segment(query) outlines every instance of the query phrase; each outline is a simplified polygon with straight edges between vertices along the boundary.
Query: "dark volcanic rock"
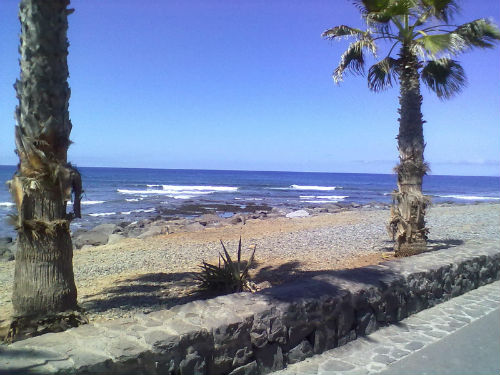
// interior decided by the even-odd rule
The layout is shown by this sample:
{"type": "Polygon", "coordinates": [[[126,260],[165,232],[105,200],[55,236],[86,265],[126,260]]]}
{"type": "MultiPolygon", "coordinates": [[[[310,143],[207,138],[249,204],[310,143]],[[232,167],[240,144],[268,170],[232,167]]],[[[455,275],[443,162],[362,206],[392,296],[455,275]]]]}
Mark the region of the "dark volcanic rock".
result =
{"type": "Polygon", "coordinates": [[[86,232],[78,231],[74,233],[73,239],[73,243],[75,248],[79,249],[86,245],[95,246],[103,245],[108,243],[109,236],[114,233],[122,232],[122,228],[115,224],[102,224],[97,226],[86,232]]]}

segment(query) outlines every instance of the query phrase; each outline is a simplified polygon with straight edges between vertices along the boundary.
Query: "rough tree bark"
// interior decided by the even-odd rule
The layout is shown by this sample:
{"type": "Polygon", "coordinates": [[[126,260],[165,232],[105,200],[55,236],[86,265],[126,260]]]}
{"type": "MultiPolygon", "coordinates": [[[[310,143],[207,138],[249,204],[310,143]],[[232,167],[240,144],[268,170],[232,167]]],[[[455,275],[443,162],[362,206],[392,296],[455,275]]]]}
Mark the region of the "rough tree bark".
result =
{"type": "Polygon", "coordinates": [[[69,138],[72,127],[68,110],[70,91],[67,81],[68,75],[67,56],[68,52],[67,29],[67,16],[73,11],[66,8],[70,0],[21,0],[19,14],[21,24],[20,55],[21,75],[15,86],[19,103],[16,109],[17,124],[15,129],[16,151],[19,157],[18,169],[9,184],[17,209],[16,228],[18,232],[18,247],[16,258],[13,293],[12,298],[14,313],[7,340],[11,341],[51,331],[58,331],[83,323],[85,319],[77,305],[77,292],[74,280],[72,261],[73,253],[69,227],[70,219],[80,216],[81,181],[79,173],[67,161],[67,151],[70,144],[69,138]],[[73,198],[74,213],[66,214],[66,204],[73,198]]]}
{"type": "Polygon", "coordinates": [[[399,164],[395,167],[398,177],[398,190],[393,192],[393,205],[391,209],[391,219],[389,225],[395,244],[395,250],[396,256],[407,256],[417,254],[425,251],[426,247],[428,229],[425,226],[425,215],[426,209],[430,202],[422,193],[422,180],[428,168],[424,160],[424,150],[425,146],[423,132],[423,121],[421,109],[422,97],[420,93],[419,62],[417,58],[408,46],[403,46],[400,53],[399,77],[400,83],[399,133],[397,137],[399,154],[399,164]]]}

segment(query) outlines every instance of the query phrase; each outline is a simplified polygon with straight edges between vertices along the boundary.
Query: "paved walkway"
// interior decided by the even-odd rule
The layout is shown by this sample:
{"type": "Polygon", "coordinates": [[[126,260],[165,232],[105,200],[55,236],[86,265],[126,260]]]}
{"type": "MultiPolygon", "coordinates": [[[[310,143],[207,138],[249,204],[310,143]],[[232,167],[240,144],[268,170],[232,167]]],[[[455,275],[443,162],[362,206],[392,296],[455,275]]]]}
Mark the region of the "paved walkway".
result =
{"type": "Polygon", "coordinates": [[[273,373],[273,375],[332,375],[336,374],[349,375],[375,374],[386,375],[423,375],[440,374],[467,375],[500,374],[500,285],[498,281],[411,316],[395,325],[382,328],[370,335],[288,367],[287,369],[273,373]]]}

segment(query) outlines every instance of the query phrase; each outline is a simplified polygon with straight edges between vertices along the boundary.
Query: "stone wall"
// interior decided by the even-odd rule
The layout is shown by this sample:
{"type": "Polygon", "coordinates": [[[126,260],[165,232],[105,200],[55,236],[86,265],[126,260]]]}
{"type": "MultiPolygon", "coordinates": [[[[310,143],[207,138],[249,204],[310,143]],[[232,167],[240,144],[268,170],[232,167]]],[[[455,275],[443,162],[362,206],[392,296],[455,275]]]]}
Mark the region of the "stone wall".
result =
{"type": "Polygon", "coordinates": [[[464,245],[349,271],[333,271],[254,294],[242,293],[181,305],[168,310],[97,324],[88,325],[55,334],[49,334],[0,347],[0,374],[33,373],[63,373],[150,374],[215,375],[220,374],[243,375],[265,374],[353,340],[358,336],[368,334],[380,326],[398,321],[421,310],[500,278],[500,247],[498,242],[475,247],[464,245]]]}

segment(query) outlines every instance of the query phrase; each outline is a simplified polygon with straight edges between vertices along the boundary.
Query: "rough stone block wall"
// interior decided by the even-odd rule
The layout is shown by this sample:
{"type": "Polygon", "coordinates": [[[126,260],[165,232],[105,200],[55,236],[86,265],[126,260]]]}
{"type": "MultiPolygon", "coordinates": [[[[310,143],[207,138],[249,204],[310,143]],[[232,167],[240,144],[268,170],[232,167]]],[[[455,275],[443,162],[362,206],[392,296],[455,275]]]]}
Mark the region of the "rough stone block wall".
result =
{"type": "Polygon", "coordinates": [[[353,270],[333,271],[254,294],[240,293],[177,306],[172,309],[99,324],[87,325],[61,333],[49,334],[15,343],[7,347],[0,347],[0,374],[24,373],[29,369],[30,373],[69,373],[219,375],[225,374],[236,375],[265,374],[329,349],[345,344],[359,336],[371,333],[380,326],[396,322],[412,314],[500,278],[500,248],[498,242],[475,247],[460,246],[353,270]]]}

